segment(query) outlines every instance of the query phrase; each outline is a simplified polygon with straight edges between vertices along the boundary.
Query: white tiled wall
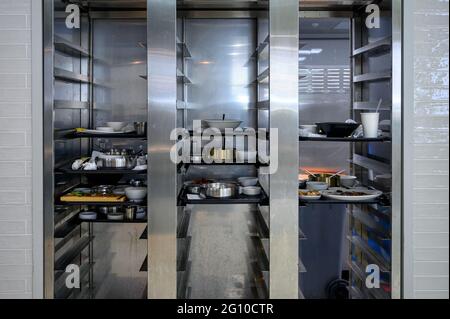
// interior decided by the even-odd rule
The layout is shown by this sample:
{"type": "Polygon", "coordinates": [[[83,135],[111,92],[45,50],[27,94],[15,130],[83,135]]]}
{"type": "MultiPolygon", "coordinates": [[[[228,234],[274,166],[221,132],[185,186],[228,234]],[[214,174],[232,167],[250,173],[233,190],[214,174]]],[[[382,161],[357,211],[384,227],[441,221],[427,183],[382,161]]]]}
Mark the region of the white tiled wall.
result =
{"type": "Polygon", "coordinates": [[[413,157],[413,219],[412,224],[413,260],[412,297],[419,298],[449,298],[449,134],[449,13],[449,0],[414,0],[414,90],[413,157]]]}
{"type": "Polygon", "coordinates": [[[31,81],[31,0],[0,0],[0,298],[31,298],[31,285],[32,268],[31,251],[32,247],[31,198],[31,81]]]}

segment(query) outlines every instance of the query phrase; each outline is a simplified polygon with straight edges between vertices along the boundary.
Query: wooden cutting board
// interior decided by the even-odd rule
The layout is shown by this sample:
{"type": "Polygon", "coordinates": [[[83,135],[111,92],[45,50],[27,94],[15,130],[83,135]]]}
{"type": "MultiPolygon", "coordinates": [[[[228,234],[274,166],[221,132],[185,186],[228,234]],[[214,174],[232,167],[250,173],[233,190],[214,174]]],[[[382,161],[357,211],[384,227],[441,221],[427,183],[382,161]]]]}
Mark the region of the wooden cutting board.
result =
{"type": "Polygon", "coordinates": [[[113,194],[109,195],[85,195],[81,196],[68,194],[63,196],[59,199],[63,202],[116,202],[120,203],[121,202],[125,202],[127,198],[125,195],[117,195],[113,194]]]}

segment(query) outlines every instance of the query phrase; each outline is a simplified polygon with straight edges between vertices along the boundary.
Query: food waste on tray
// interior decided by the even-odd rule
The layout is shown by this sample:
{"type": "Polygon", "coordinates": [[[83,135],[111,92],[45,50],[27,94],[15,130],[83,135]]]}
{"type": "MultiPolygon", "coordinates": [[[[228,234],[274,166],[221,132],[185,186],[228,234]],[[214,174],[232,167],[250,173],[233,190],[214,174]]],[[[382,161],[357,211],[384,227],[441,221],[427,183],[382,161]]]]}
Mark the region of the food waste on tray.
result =
{"type": "Polygon", "coordinates": [[[361,186],[356,176],[346,175],[344,170],[332,172],[324,172],[311,169],[302,168],[303,174],[299,174],[299,197],[303,200],[318,200],[322,198],[341,201],[360,201],[373,200],[383,195],[383,192],[365,187],[361,186]]]}

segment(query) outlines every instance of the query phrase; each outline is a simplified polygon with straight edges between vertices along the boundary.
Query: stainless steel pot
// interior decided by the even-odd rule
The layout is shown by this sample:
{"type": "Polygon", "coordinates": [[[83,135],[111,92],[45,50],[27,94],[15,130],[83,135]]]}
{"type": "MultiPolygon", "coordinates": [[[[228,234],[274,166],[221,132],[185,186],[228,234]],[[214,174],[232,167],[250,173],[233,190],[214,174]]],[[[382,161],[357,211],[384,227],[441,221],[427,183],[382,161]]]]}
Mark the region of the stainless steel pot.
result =
{"type": "Polygon", "coordinates": [[[237,194],[239,190],[237,185],[232,183],[211,183],[206,185],[205,192],[206,196],[210,197],[219,198],[233,197],[237,194]]]}
{"type": "Polygon", "coordinates": [[[97,159],[97,167],[100,168],[126,168],[127,166],[127,161],[125,156],[117,155],[106,155],[97,159]]]}
{"type": "Polygon", "coordinates": [[[114,186],[110,185],[100,185],[93,188],[94,193],[103,195],[112,194],[113,192],[114,186]]]}

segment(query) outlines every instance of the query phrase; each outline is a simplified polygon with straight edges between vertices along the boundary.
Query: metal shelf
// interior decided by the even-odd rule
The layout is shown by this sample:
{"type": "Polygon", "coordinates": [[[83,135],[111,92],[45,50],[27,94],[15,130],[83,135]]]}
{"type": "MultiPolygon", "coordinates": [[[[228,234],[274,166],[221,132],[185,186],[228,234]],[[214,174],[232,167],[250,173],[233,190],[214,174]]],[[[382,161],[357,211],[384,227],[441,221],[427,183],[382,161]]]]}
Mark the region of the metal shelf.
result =
{"type": "MultiPolygon", "coordinates": [[[[390,294],[382,290],[381,286],[379,289],[364,289],[364,292],[366,292],[376,299],[390,299],[390,294]]],[[[348,266],[352,271],[358,278],[358,279],[364,283],[365,283],[366,277],[365,273],[362,270],[355,262],[350,262],[349,261],[348,266]]]]}
{"type": "Polygon", "coordinates": [[[189,294],[188,290],[189,292],[188,284],[191,268],[191,263],[192,262],[188,261],[186,266],[186,270],[184,271],[178,271],[177,274],[177,281],[179,284],[177,290],[177,299],[187,299],[189,294]]]}
{"type": "MultiPolygon", "coordinates": [[[[79,289],[70,289],[66,287],[66,283],[65,282],[68,275],[68,273],[64,273],[65,275],[59,277],[57,281],[55,283],[55,299],[68,299],[74,291],[79,291],[79,289]]],[[[89,273],[93,267],[95,263],[84,263],[80,268],[80,281],[86,277],[89,273]]]]}
{"type": "Polygon", "coordinates": [[[54,75],[55,79],[67,82],[78,83],[90,84],[91,82],[90,77],[88,76],[73,72],[58,68],[54,68],[54,75]]]}
{"type": "Polygon", "coordinates": [[[263,245],[260,238],[256,236],[251,236],[250,238],[252,243],[253,243],[255,251],[255,255],[257,262],[258,265],[262,272],[263,271],[269,271],[269,269],[270,265],[269,260],[263,245]]]}
{"type": "Polygon", "coordinates": [[[299,139],[301,141],[306,141],[327,142],[348,142],[352,143],[363,142],[387,142],[391,140],[391,139],[387,137],[371,138],[354,138],[350,137],[342,138],[322,137],[304,137],[300,136],[299,139]]]}
{"type": "Polygon", "coordinates": [[[179,43],[177,40],[177,49],[181,51],[184,58],[191,58],[192,56],[186,44],[185,43],[180,41],[179,43]]]}
{"type": "Polygon", "coordinates": [[[139,272],[147,272],[148,270],[148,255],[147,255],[144,260],[139,270],[139,272]]]}
{"type": "Polygon", "coordinates": [[[120,139],[137,139],[146,140],[148,136],[144,135],[139,135],[135,133],[112,134],[104,133],[100,134],[84,133],[78,133],[74,130],[65,130],[60,132],[56,131],[55,134],[55,139],[66,139],[89,138],[97,138],[120,139]]]}
{"type": "Polygon", "coordinates": [[[55,36],[54,46],[57,51],[76,57],[82,56],[83,57],[89,57],[90,55],[88,50],[79,45],[73,43],[61,37],[57,36],[55,36]]]}
{"type": "Polygon", "coordinates": [[[299,240],[307,240],[307,237],[301,229],[299,227],[299,240]]]}
{"type": "Polygon", "coordinates": [[[142,203],[146,203],[146,200],[141,203],[131,202],[130,201],[120,202],[65,202],[57,201],[56,203],[55,201],[55,206],[103,206],[107,207],[114,206],[121,206],[119,207],[127,206],[131,206],[148,207],[142,203]]]}
{"type": "Polygon", "coordinates": [[[393,77],[391,71],[385,71],[387,72],[373,73],[368,73],[359,75],[355,75],[353,78],[353,83],[373,82],[378,81],[389,80],[393,77]]]}
{"type": "MultiPolygon", "coordinates": [[[[180,223],[178,223],[177,230],[177,238],[180,239],[187,238],[188,234],[189,226],[190,222],[191,214],[190,210],[186,209],[185,210],[182,219],[180,223]]],[[[147,232],[146,235],[147,237],[147,232]]]]}
{"type": "Polygon", "coordinates": [[[88,102],[79,101],[59,100],[55,100],[54,103],[54,109],[89,109],[90,103],[88,102]]]}
{"type": "Polygon", "coordinates": [[[258,101],[256,104],[256,108],[259,110],[269,110],[270,108],[270,100],[266,100],[262,101],[258,101]]]}
{"type": "Polygon", "coordinates": [[[307,270],[302,260],[299,257],[299,272],[302,273],[306,273],[307,271],[307,270]]]}
{"type": "Polygon", "coordinates": [[[251,58],[255,58],[259,56],[265,49],[269,44],[269,35],[268,35],[263,42],[260,43],[254,52],[251,56],[251,58]]]}
{"type": "Polygon", "coordinates": [[[389,272],[390,270],[390,266],[388,261],[387,261],[376,253],[371,250],[367,243],[365,243],[362,239],[357,236],[347,236],[347,238],[350,242],[356,246],[372,261],[379,266],[381,271],[384,272],[389,272]]]}
{"type": "Polygon", "coordinates": [[[75,175],[121,175],[125,174],[130,175],[145,175],[147,174],[147,170],[142,170],[118,169],[109,168],[111,169],[86,170],[72,170],[71,165],[67,165],[58,169],[58,171],[64,173],[64,174],[75,175]]]}
{"type": "Polygon", "coordinates": [[[270,70],[268,67],[267,69],[263,71],[258,75],[256,80],[253,82],[257,83],[261,83],[265,81],[267,82],[268,79],[270,75],[270,70]]]}
{"type": "Polygon", "coordinates": [[[252,262],[250,265],[250,271],[253,272],[256,291],[257,294],[259,299],[268,299],[269,297],[269,292],[268,285],[270,273],[266,271],[261,270],[257,262],[252,262]]]}
{"type": "Polygon", "coordinates": [[[314,205],[353,205],[362,204],[367,205],[374,204],[378,204],[383,203],[378,199],[373,200],[355,201],[351,201],[335,200],[329,199],[309,200],[303,200],[299,199],[299,205],[305,207],[305,206],[314,205]]]}
{"type": "Polygon", "coordinates": [[[78,214],[75,214],[75,215],[68,219],[67,221],[55,228],[54,233],[54,238],[58,238],[59,239],[64,238],[80,225],[80,221],[78,218],[78,214]]]}
{"type": "Polygon", "coordinates": [[[54,270],[57,271],[65,271],[67,265],[71,263],[76,257],[80,255],[82,251],[86,248],[93,239],[95,237],[91,237],[85,236],[81,238],[80,238],[72,247],[63,254],[55,261],[54,270]]]}
{"type": "Polygon", "coordinates": [[[359,55],[363,54],[367,54],[371,56],[375,56],[384,54],[388,53],[391,49],[392,37],[390,36],[368,44],[364,46],[353,51],[353,57],[359,56],[359,55]]]}
{"type": "Polygon", "coordinates": [[[179,194],[178,201],[178,207],[186,206],[187,204],[210,205],[218,205],[249,204],[258,204],[262,206],[268,205],[269,200],[263,189],[261,195],[257,196],[248,196],[240,194],[234,197],[224,198],[210,198],[208,197],[200,199],[190,200],[187,197],[187,190],[183,187],[179,194]]]}
{"type": "Polygon", "coordinates": [[[123,224],[147,224],[147,219],[139,219],[129,220],[125,219],[121,220],[109,220],[105,217],[99,217],[95,220],[84,220],[80,219],[78,220],[82,223],[100,223],[123,224]]]}
{"type": "Polygon", "coordinates": [[[187,237],[184,239],[180,239],[178,240],[177,251],[178,249],[177,256],[177,272],[186,271],[189,260],[190,249],[191,243],[191,237],[187,237]]]}
{"type": "Polygon", "coordinates": [[[180,70],[178,68],[177,73],[177,80],[181,81],[184,84],[192,84],[191,80],[180,70]]]}

